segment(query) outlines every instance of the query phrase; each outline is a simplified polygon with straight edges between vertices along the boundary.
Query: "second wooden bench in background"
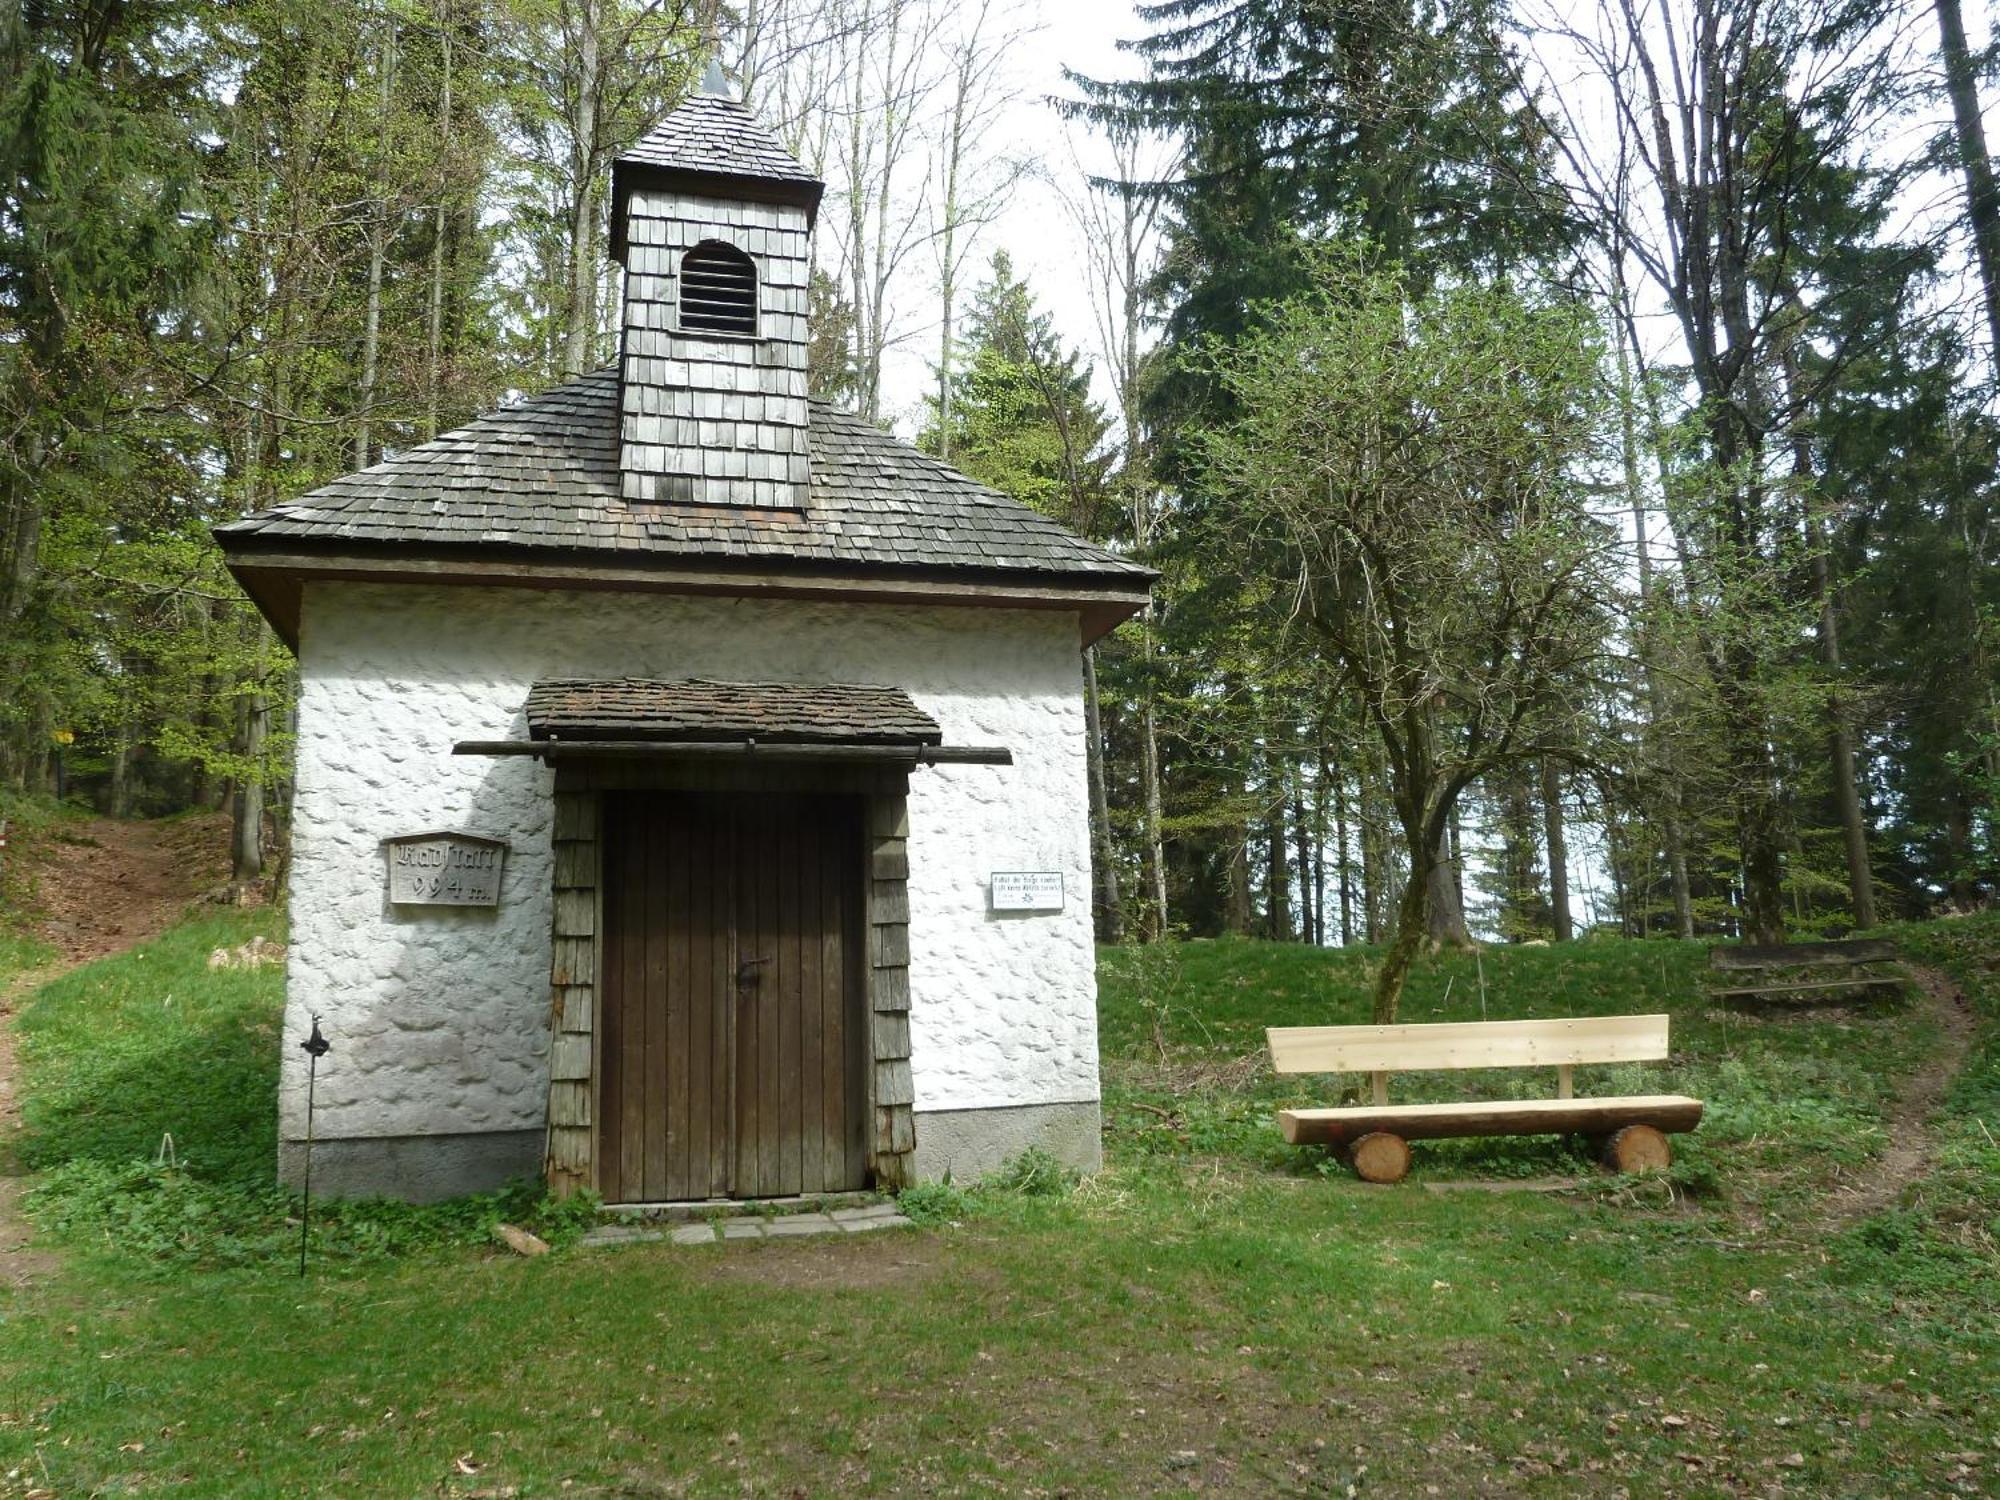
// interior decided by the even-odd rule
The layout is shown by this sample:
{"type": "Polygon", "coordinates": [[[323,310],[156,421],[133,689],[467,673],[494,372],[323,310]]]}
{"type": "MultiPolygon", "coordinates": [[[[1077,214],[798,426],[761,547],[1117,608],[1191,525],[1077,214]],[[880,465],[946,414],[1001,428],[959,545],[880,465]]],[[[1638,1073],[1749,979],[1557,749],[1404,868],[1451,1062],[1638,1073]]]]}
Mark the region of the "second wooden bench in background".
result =
{"type": "Polygon", "coordinates": [[[1874,986],[1899,987],[1913,980],[1893,943],[1878,938],[1814,943],[1766,945],[1736,944],[1718,945],[1709,950],[1710,966],[1724,982],[1709,989],[1711,999],[1754,1000],[1812,992],[1850,991],[1874,986]]]}

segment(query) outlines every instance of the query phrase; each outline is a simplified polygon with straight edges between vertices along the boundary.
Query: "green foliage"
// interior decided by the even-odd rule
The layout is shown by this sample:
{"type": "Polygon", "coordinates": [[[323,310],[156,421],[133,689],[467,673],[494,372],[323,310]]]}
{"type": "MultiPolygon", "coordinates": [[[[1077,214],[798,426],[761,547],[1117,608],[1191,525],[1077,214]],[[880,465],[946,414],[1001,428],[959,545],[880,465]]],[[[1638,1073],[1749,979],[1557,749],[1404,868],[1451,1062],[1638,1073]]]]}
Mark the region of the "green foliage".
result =
{"type": "Polygon", "coordinates": [[[1080,1174],[1062,1163],[1045,1148],[1031,1147],[1007,1163],[992,1179],[992,1185],[1000,1191],[1030,1198],[1060,1198],[1074,1190],[1080,1174]]]}
{"type": "MultiPolygon", "coordinates": [[[[33,1218],[63,1238],[175,1265],[271,1265],[297,1252],[299,1198],[275,1184],[281,970],[207,967],[210,952],[281,933],[274,913],[254,910],[189,921],[124,954],[74,971],[39,990],[18,1018],[24,1074],[21,1160],[38,1174],[24,1201],[33,1218]]],[[[312,1216],[312,1254],[326,1261],[363,1262],[484,1241],[503,1219],[560,1243],[575,1239],[595,1216],[588,1199],[552,1200],[536,1184],[430,1206],[358,1199],[318,1203],[312,1216]]]]}
{"type": "Polygon", "coordinates": [[[1614,590],[1614,534],[1589,512],[1585,487],[1605,418],[1595,321],[1573,302],[1496,287],[1447,285],[1418,293],[1401,270],[1379,268],[1364,245],[1314,256],[1309,290],[1264,310],[1263,328],[1233,341],[1202,344],[1193,358],[1231,401],[1235,420],[1202,435],[1200,472],[1210,493],[1208,544],[1242,582],[1237,608],[1300,677],[1311,721],[1326,725],[1346,706],[1369,726],[1386,764],[1389,798],[1411,863],[1396,932],[1379,974],[1376,1020],[1393,1021],[1406,967],[1431,913],[1430,878],[1460,794],[1471,782],[1571,748],[1586,683],[1616,650],[1604,604],[1614,590]]]}
{"type": "MultiPolygon", "coordinates": [[[[1606,941],[1485,954],[1488,1015],[1673,1011],[1676,1057],[1666,1067],[1605,1070],[1582,1087],[1696,1086],[1715,1110],[1664,1184],[1604,1179],[1557,1142],[1420,1144],[1418,1179],[1394,1191],[1361,1187],[1319,1153],[1284,1153],[1270,1119],[1279,1092],[1256,1056],[1260,1025],[1365,1015],[1371,954],[1239,941],[1187,943],[1172,967],[1131,949],[1103,955],[1108,1171],[1073,1191],[1045,1192],[1065,1175],[1033,1162],[996,1183],[913,1187],[900,1205],[935,1231],[525,1260],[473,1246],[492,1215],[529,1223],[532,1204],[504,1198],[421,1209],[342,1205],[343,1269],[295,1291],[284,1224],[229,1225],[230,1207],[150,1164],[74,1163],[57,1202],[82,1205],[64,1269],[11,1295],[0,1325],[0,1411],[38,1483],[64,1494],[153,1489],[168,1474],[195,1494],[280,1489],[399,1494],[448,1488],[711,1489],[718,1473],[757,1490],[1041,1489],[1123,1494],[1139,1480],[1280,1492],[1367,1484],[1356,1458],[1326,1441],[1329,1420],[1353,1424],[1371,1473],[1452,1495],[1492,1488],[1496,1472],[1550,1492],[1687,1489],[1691,1465],[1816,1491],[1974,1489],[1994,1439],[1990,1374],[2000,1356],[1990,1249],[2000,1175],[1976,1124],[2000,1099],[2000,917],[1898,930],[1910,952],[1955,974],[1979,1016],[1975,1059],[1949,1097],[1935,1174],[1890,1210],[1829,1235],[1824,1221],[1855,1169],[1787,1133],[1836,1107],[1865,1122],[1933,1047],[1915,1007],[1759,1022],[1707,1009],[1698,944],[1606,941]],[[1582,1177],[1576,1193],[1423,1192],[1425,1179],[1582,1177]],[[1329,1348],[1366,1349],[1369,1378],[1299,1400],[1298,1371],[1324,1368],[1329,1348]],[[1139,986],[1166,995],[1164,1066],[1139,986]],[[896,1349],[895,1400],[883,1400],[882,1349],[896,1349]],[[182,1246],[194,1235],[227,1245],[197,1262],[182,1246]]],[[[1421,1020],[1481,1015],[1476,968],[1452,955],[1419,965],[1410,1002],[1421,1020]]],[[[102,970],[112,1040],[141,1024],[142,999],[102,970]]],[[[1401,1098],[1499,1081],[1457,1073],[1396,1080],[1401,1098]]],[[[38,1007],[43,1035],[87,1036],[73,1006],[38,1007]]]]}
{"type": "Polygon", "coordinates": [[[965,337],[965,369],[952,382],[952,407],[947,425],[936,393],[927,398],[927,419],[918,443],[928,451],[945,454],[967,474],[1091,537],[1107,536],[1118,521],[1108,486],[1108,463],[1102,451],[1110,420],[1090,395],[1090,371],[1076,351],[1064,348],[1049,314],[1038,310],[1026,281],[1016,277],[1005,251],[994,254],[986,281],[976,290],[965,337]]]}
{"type": "Polygon", "coordinates": [[[900,1210],[919,1225],[934,1226],[956,1223],[969,1217],[976,1211],[977,1199],[973,1192],[947,1178],[938,1181],[915,1184],[897,1193],[897,1203],[900,1210]]]}
{"type": "Polygon", "coordinates": [[[1076,1190],[1081,1176],[1045,1149],[1032,1146],[994,1172],[969,1186],[956,1183],[948,1175],[941,1181],[913,1185],[897,1194],[898,1207],[916,1223],[929,1226],[956,1224],[975,1217],[1003,1215],[1018,1209],[1024,1201],[1064,1199],[1076,1190]]]}
{"type": "MultiPolygon", "coordinates": [[[[1187,141],[1185,170],[1168,183],[1134,183],[1133,189],[1165,195],[1172,215],[1157,289],[1166,301],[1166,341],[1178,353],[1211,335],[1233,340],[1258,325],[1260,306],[1306,288],[1308,252],[1327,240],[1366,238],[1428,279],[1439,272],[1474,274],[1538,263],[1562,253],[1574,231],[1546,172],[1555,145],[1522,92],[1506,40],[1505,9],[1489,0],[1414,5],[1405,0],[1306,8],[1263,0],[1187,0],[1146,11],[1156,30],[1133,45],[1149,73],[1142,81],[1086,85],[1087,113],[1117,125],[1180,133],[1187,141]]],[[[1154,417],[1169,422],[1225,416],[1230,407],[1194,368],[1175,366],[1153,391],[1154,417]]]]}

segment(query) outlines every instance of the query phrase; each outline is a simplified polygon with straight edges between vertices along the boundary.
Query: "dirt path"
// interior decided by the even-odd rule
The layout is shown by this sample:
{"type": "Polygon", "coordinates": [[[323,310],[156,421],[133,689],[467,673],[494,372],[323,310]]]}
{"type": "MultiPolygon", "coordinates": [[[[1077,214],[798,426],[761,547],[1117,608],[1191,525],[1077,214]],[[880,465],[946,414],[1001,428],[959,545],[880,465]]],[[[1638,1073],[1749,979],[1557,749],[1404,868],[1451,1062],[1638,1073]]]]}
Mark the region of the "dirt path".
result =
{"type": "Polygon", "coordinates": [[[65,966],[91,961],[157,935],[176,920],[203,885],[215,882],[220,833],[214,819],[187,819],[165,824],[100,819],[65,826],[33,854],[37,935],[60,951],[65,966]]]}
{"type": "Polygon", "coordinates": [[[154,937],[177,920],[198,891],[215,881],[219,854],[224,846],[214,819],[188,819],[169,824],[100,820],[64,825],[58,834],[24,854],[35,875],[33,932],[58,951],[55,960],[0,987],[0,1287],[13,1286],[53,1269],[55,1257],[28,1244],[29,1230],[17,1204],[23,1184],[13,1147],[20,1126],[12,1016],[26,997],[67,970],[154,937]]]}
{"type": "Polygon", "coordinates": [[[1893,1204],[1908,1185],[1928,1175],[1938,1145],[1931,1125],[1952,1083],[1964,1065],[1975,1036],[1976,1022],[1969,1005],[1953,983],[1933,970],[1912,964],[1925,1006],[1940,1031],[1941,1042],[1919,1070],[1907,1078],[1884,1123],[1889,1141],[1882,1155],[1847,1178],[1829,1195],[1823,1227],[1835,1231],[1893,1204]]]}

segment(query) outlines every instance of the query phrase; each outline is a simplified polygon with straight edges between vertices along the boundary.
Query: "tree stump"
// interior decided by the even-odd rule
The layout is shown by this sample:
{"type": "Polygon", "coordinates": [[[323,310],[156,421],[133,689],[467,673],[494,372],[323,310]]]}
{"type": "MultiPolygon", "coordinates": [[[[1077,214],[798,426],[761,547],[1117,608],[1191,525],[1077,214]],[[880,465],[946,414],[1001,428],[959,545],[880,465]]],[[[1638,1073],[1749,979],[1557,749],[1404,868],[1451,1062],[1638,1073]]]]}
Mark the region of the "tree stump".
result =
{"type": "Polygon", "coordinates": [[[1648,1125],[1638,1124],[1625,1127],[1612,1134],[1604,1143],[1603,1158],[1606,1165],[1616,1171],[1629,1174],[1645,1171],[1663,1171],[1671,1165],[1672,1153],[1668,1139],[1660,1130],[1648,1125]]]}
{"type": "Polygon", "coordinates": [[[1410,1160],[1409,1146],[1402,1138],[1392,1133],[1377,1131],[1365,1134],[1352,1143],[1347,1152],[1349,1162],[1358,1177],[1370,1183],[1392,1184],[1401,1180],[1407,1173],[1410,1160]]]}

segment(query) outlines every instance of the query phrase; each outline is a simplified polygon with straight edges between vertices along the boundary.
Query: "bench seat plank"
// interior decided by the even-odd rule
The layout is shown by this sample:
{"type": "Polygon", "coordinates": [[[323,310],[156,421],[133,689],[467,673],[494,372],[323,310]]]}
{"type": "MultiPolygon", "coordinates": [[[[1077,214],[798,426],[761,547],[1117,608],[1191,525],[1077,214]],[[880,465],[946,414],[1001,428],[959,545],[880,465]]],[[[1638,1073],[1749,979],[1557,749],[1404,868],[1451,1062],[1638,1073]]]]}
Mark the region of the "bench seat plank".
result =
{"type": "Polygon", "coordinates": [[[1281,1110],[1278,1119],[1286,1141],[1296,1145],[1344,1145],[1370,1132],[1385,1131],[1409,1140],[1511,1134],[1606,1134],[1628,1125],[1646,1124],[1668,1133],[1693,1131],[1702,1116],[1703,1102],[1684,1096],[1632,1096],[1587,1098],[1513,1100],[1281,1110]]]}

